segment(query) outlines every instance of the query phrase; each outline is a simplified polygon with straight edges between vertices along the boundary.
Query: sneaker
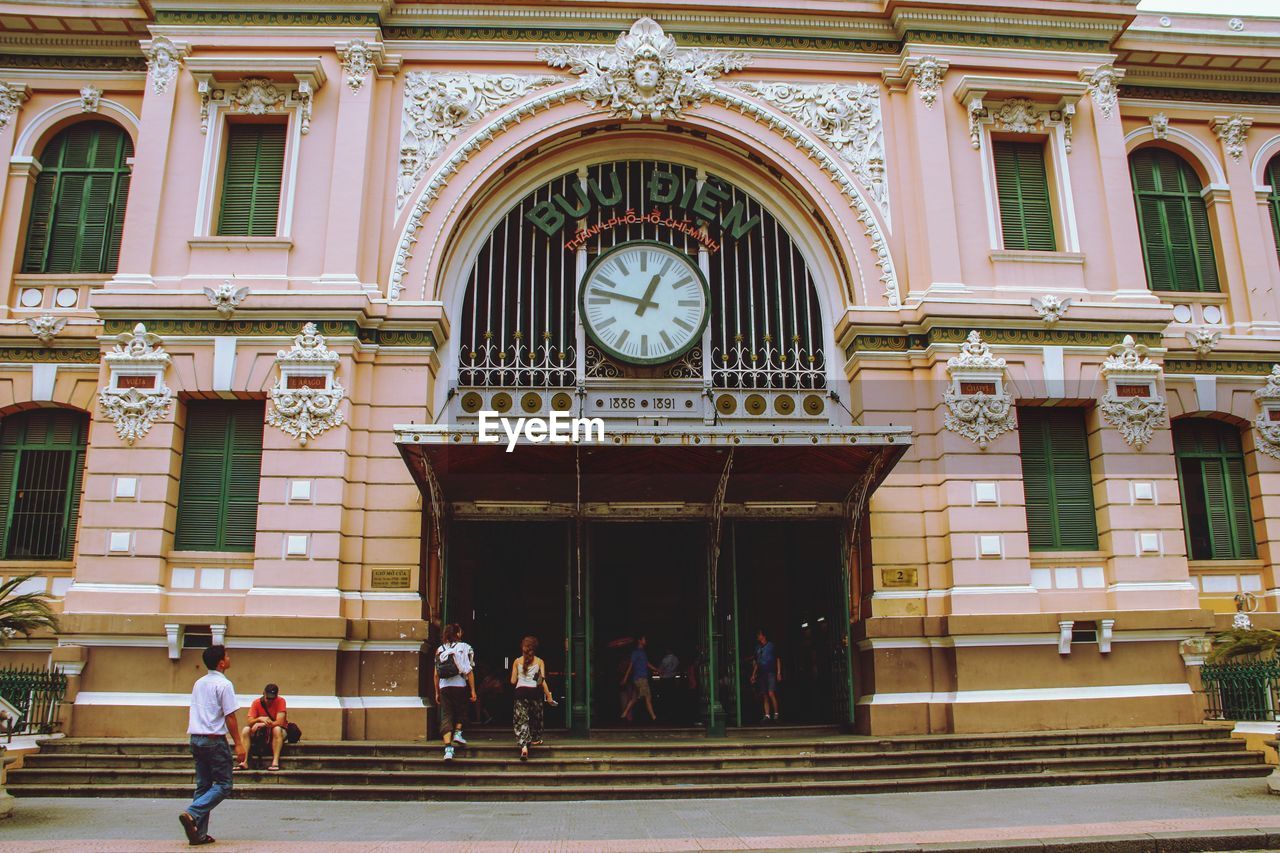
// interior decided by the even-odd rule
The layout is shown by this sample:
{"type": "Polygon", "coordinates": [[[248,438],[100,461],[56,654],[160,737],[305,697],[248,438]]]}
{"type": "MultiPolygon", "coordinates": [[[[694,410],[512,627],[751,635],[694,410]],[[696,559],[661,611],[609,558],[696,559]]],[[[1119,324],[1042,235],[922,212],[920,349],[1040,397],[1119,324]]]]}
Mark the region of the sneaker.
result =
{"type": "Polygon", "coordinates": [[[451,762],[454,758],[454,746],[446,746],[444,750],[443,760],[446,762],[451,762]]]}
{"type": "Polygon", "coordinates": [[[463,736],[461,732],[455,732],[452,738],[453,745],[462,746],[466,746],[468,742],[463,736]]]}

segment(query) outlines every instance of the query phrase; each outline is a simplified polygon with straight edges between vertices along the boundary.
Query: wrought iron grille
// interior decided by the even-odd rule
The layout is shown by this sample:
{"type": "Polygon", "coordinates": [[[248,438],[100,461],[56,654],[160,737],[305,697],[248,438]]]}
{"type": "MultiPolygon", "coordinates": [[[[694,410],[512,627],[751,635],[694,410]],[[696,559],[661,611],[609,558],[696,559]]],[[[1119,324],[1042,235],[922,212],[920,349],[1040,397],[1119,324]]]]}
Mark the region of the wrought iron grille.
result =
{"type": "Polygon", "coordinates": [[[1263,660],[1235,661],[1216,664],[1205,663],[1201,669],[1201,679],[1208,701],[1207,719],[1239,721],[1280,721],[1280,660],[1263,660]]]}
{"type": "MultiPolygon", "coordinates": [[[[584,358],[586,375],[610,375],[614,368],[593,363],[592,352],[578,353],[575,341],[578,274],[599,254],[621,243],[637,240],[661,241],[698,258],[701,246],[707,245],[707,271],[712,303],[710,374],[715,387],[819,389],[826,384],[821,319],[813,278],[789,234],[763,204],[714,174],[704,176],[726,194],[725,209],[743,205],[736,227],[698,220],[690,210],[688,188],[699,186],[695,168],[648,159],[599,164],[558,177],[524,198],[495,226],[472,267],[461,319],[460,386],[561,387],[574,385],[578,358],[584,358]],[[551,236],[530,224],[529,215],[559,195],[567,223],[551,236]],[[649,188],[657,171],[673,174],[681,194],[669,204],[653,202],[649,188]]],[[[696,359],[679,367],[679,376],[687,379],[694,361],[701,376],[701,348],[696,359]]]]}
{"type": "Polygon", "coordinates": [[[71,559],[74,552],[76,527],[84,465],[88,419],[83,413],[66,410],[37,410],[12,415],[0,422],[0,543],[0,555],[7,559],[71,559]]]}
{"type": "Polygon", "coordinates": [[[0,668],[0,697],[18,709],[18,720],[5,734],[48,734],[60,727],[59,712],[67,691],[68,680],[65,674],[54,670],[32,667],[0,668]]]}

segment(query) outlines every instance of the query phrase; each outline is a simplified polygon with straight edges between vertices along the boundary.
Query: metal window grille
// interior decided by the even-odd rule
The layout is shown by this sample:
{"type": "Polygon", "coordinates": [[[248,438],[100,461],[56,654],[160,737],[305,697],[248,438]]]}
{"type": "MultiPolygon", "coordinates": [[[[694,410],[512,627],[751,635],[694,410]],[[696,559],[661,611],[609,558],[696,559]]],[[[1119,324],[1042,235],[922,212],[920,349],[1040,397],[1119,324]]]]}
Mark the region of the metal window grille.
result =
{"type": "Polygon", "coordinates": [[[22,453],[19,461],[8,545],[7,558],[57,559],[62,555],[67,523],[66,502],[69,478],[74,452],[67,450],[28,450],[22,453]]]}
{"type": "Polygon", "coordinates": [[[18,709],[19,718],[5,733],[8,737],[14,734],[49,734],[60,726],[59,713],[66,694],[68,679],[64,673],[48,669],[20,667],[0,669],[0,697],[18,709]]]}
{"type": "Polygon", "coordinates": [[[1208,702],[1206,718],[1212,720],[1251,721],[1273,722],[1280,721],[1280,661],[1273,659],[1240,661],[1215,664],[1205,663],[1201,669],[1201,679],[1208,702]]]}

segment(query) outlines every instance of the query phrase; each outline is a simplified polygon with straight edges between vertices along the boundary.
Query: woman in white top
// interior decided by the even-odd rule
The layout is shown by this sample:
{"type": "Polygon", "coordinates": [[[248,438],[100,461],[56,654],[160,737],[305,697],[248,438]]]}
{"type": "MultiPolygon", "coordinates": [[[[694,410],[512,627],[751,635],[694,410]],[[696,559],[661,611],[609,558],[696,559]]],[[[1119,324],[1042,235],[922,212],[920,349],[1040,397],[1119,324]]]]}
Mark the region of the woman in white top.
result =
{"type": "Polygon", "coordinates": [[[459,624],[449,624],[444,627],[441,646],[436,650],[435,663],[437,677],[435,696],[437,706],[440,710],[441,732],[444,748],[444,761],[453,761],[456,747],[465,746],[467,742],[463,734],[463,727],[470,714],[470,704],[476,701],[474,677],[474,650],[462,641],[463,633],[459,624]]]}
{"type": "Polygon", "coordinates": [[[515,687],[515,695],[513,719],[515,736],[520,747],[520,757],[523,762],[528,759],[530,746],[541,744],[544,714],[544,700],[554,708],[557,704],[553,699],[545,678],[546,672],[545,662],[536,655],[538,639],[531,635],[523,638],[521,645],[521,655],[513,662],[510,681],[515,687]]]}

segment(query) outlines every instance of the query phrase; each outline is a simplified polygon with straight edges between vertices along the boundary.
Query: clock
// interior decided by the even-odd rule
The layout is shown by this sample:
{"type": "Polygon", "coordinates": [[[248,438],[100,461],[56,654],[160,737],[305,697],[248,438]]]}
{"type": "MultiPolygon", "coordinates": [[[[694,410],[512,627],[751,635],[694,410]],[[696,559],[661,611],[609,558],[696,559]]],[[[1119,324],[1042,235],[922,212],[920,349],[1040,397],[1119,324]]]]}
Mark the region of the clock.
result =
{"type": "Polygon", "coordinates": [[[601,254],[586,270],[579,293],[579,315],[587,333],[598,346],[612,357],[629,363],[649,365],[669,362],[681,356],[699,342],[709,318],[710,292],[700,269],[688,255],[665,244],[649,241],[634,241],[619,245],[601,254]]]}

